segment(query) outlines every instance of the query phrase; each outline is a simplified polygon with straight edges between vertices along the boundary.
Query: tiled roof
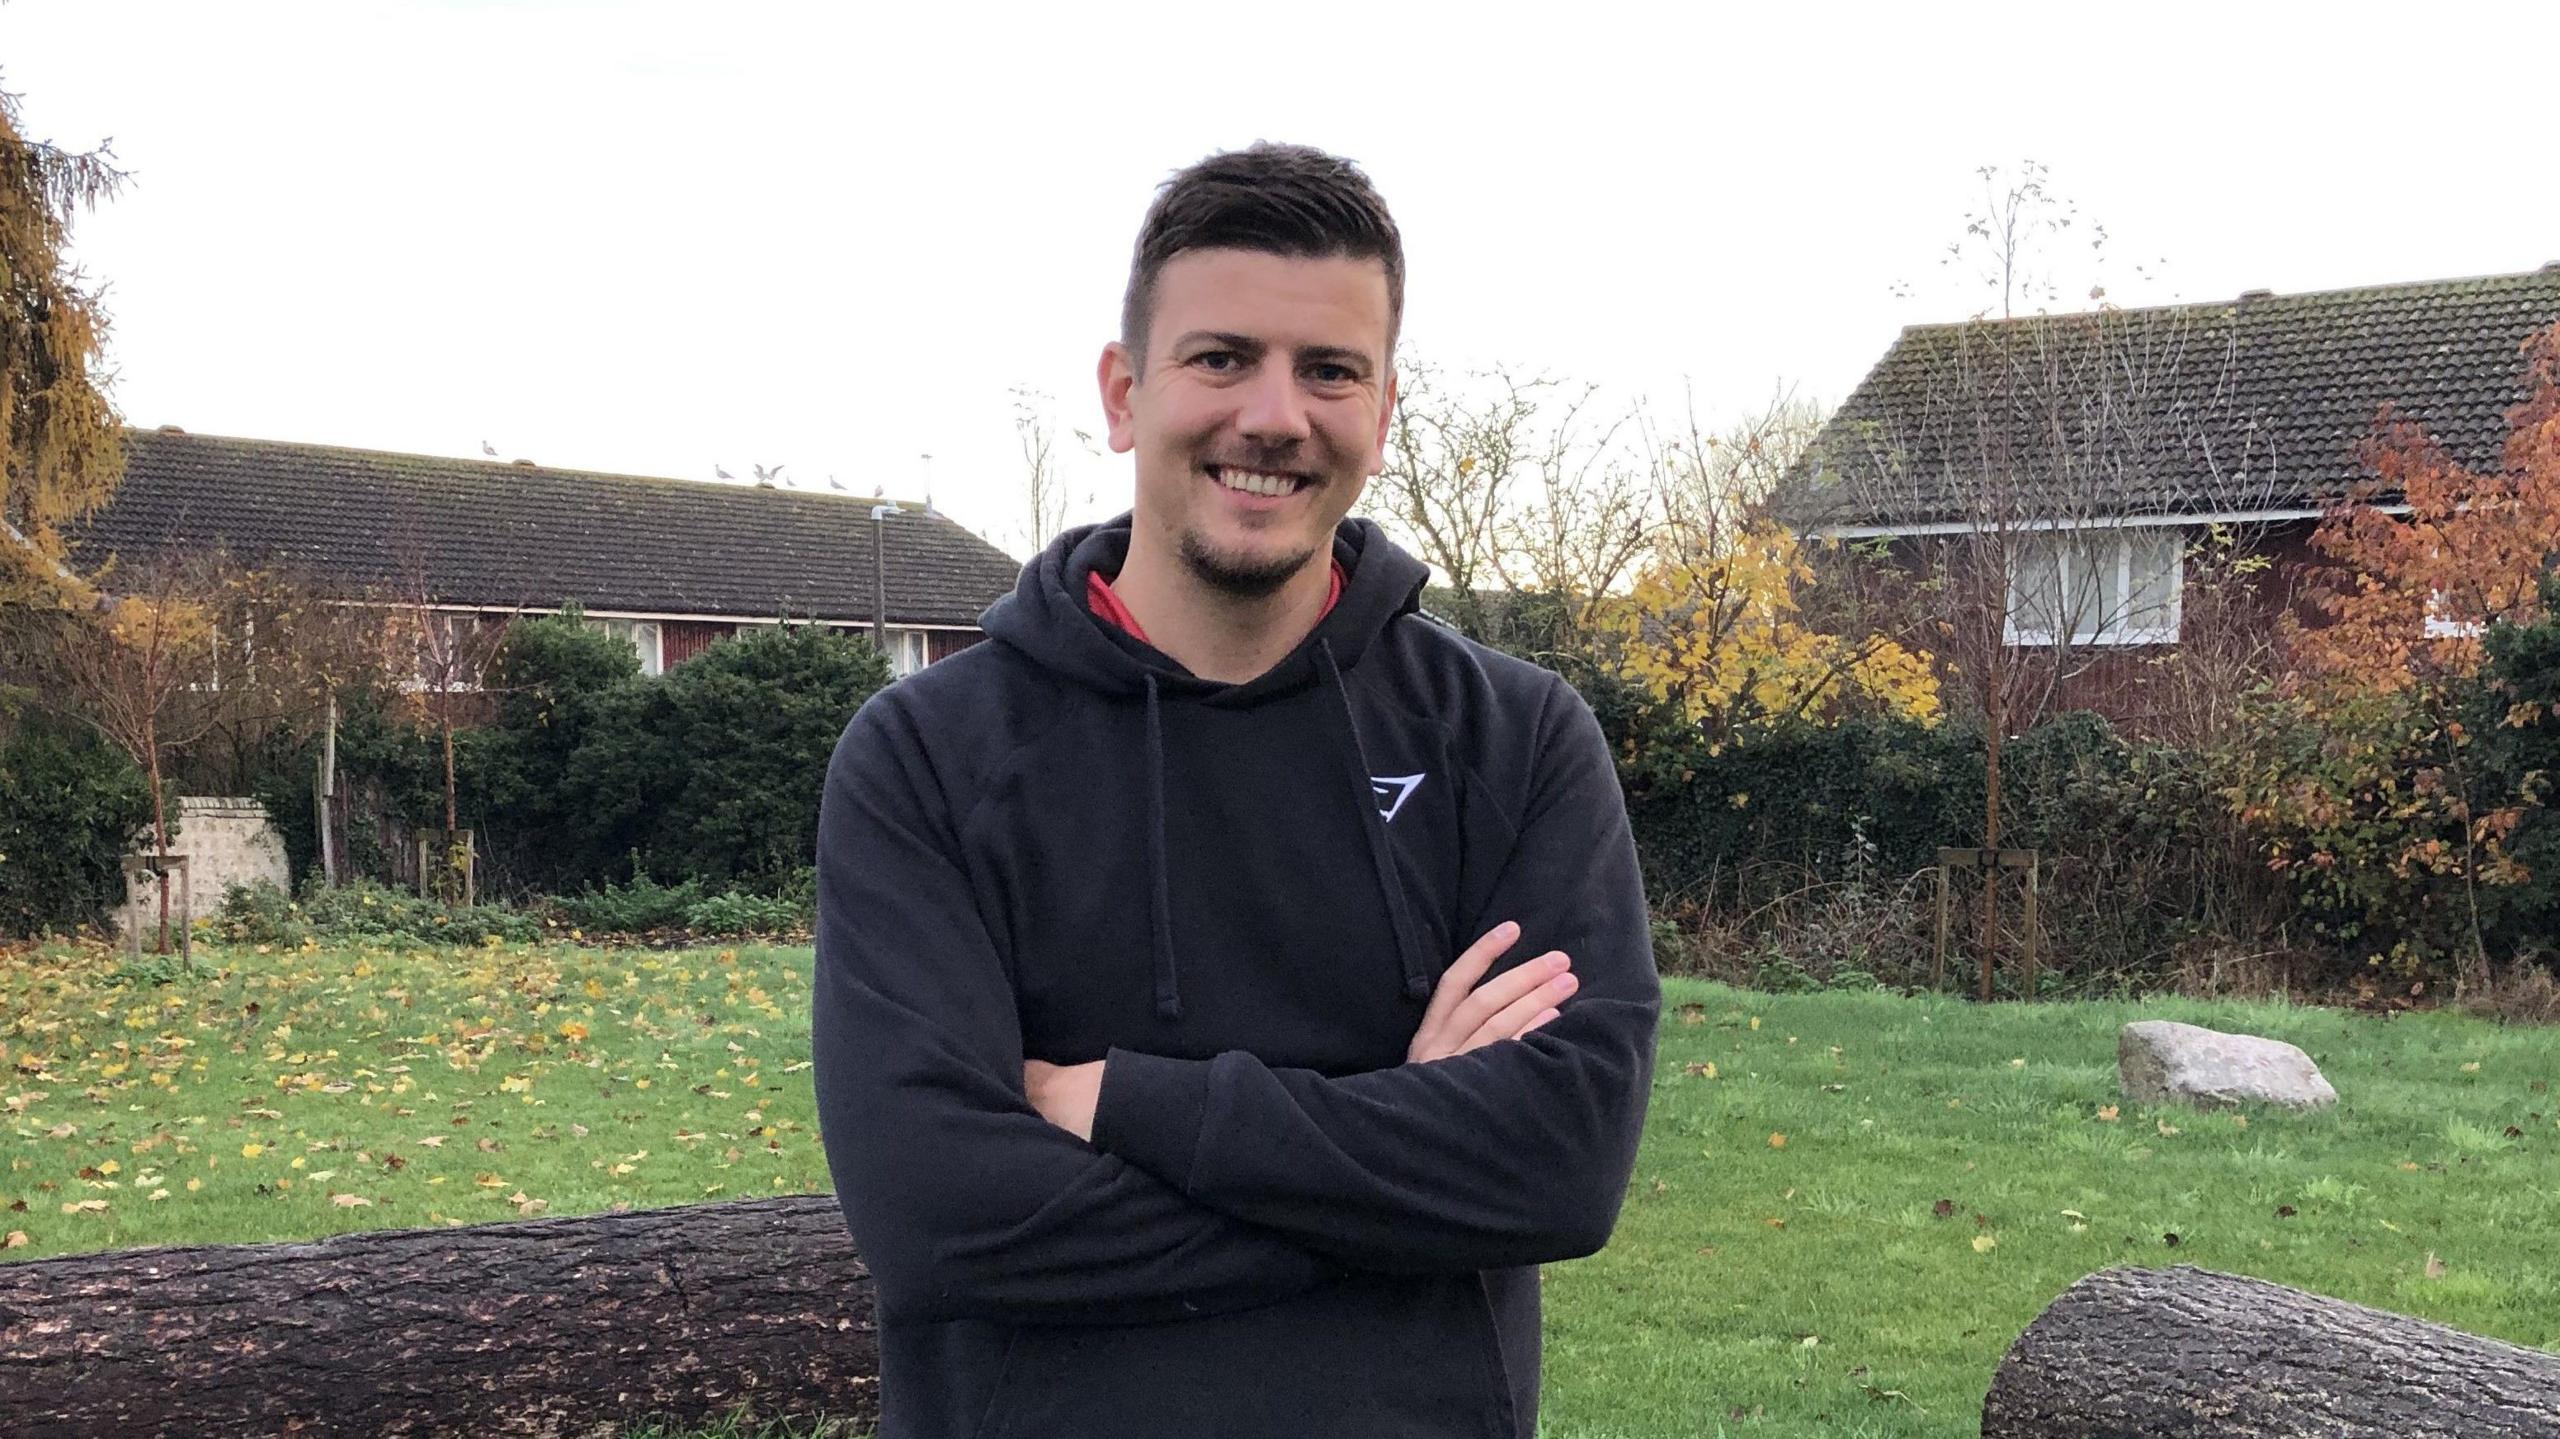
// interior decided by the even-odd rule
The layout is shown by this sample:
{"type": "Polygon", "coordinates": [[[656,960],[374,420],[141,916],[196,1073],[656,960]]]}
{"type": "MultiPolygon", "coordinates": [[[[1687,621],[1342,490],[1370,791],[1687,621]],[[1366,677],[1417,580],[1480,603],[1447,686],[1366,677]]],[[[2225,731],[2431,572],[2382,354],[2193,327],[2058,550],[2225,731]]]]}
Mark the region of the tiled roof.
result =
{"type": "Polygon", "coordinates": [[[2309,508],[2365,477],[2356,455],[2386,401],[2417,421],[2464,464],[2494,466],[2507,432],[2503,414],[2524,396],[2521,345],[2533,331],[2560,321],[2560,264],[2529,273],[2289,295],[2252,294],[2236,301],[1907,329],[1832,418],[1780,491],[1779,511],[1798,525],[1899,526],[2055,511],[2080,517],[2309,508]],[[2018,373],[2008,427],[1982,422],[2000,407],[1976,402],[2001,371],[2018,373]]]}
{"type": "MultiPolygon", "coordinates": [[[[113,499],[79,531],[75,552],[85,567],[117,554],[130,562],[173,543],[226,545],[234,554],[289,566],[329,593],[406,595],[421,583],[436,603],[548,609],[574,599],[590,610],[691,615],[869,620],[873,611],[872,500],[848,496],[163,431],[128,430],[126,473],[113,499]]],[[[954,522],[911,505],[883,521],[886,616],[890,623],[972,624],[1018,577],[1019,563],[954,522]]]]}

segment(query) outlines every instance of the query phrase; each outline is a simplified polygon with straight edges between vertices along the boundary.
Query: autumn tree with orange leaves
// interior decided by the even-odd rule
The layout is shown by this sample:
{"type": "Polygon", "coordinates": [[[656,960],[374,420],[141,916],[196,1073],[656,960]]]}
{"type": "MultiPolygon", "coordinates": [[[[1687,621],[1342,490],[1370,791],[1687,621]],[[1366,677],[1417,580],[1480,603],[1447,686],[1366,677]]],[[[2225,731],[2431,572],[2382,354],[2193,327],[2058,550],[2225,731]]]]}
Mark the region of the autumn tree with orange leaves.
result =
{"type": "Polygon", "coordinates": [[[2485,635],[2540,618],[2544,578],[2560,548],[2560,325],[2524,344],[2527,397],[2508,412],[2509,434],[2495,469],[2468,469],[2419,423],[2386,409],[2362,453],[2370,478],[2326,513],[2311,541],[2318,561],[2305,580],[2319,621],[2289,627],[2294,676],[2276,703],[2269,739],[2236,789],[2244,818],[2268,834],[2270,866],[2291,876],[2314,923],[2373,968],[2421,983],[2439,961],[2452,962],[2459,991],[2489,982],[2493,963],[2487,936],[2499,891],[2532,878],[2508,841],[2548,791],[2541,773],[2481,763],[2482,729],[2560,722],[2529,705],[2501,705],[2481,681],[2485,635]]]}

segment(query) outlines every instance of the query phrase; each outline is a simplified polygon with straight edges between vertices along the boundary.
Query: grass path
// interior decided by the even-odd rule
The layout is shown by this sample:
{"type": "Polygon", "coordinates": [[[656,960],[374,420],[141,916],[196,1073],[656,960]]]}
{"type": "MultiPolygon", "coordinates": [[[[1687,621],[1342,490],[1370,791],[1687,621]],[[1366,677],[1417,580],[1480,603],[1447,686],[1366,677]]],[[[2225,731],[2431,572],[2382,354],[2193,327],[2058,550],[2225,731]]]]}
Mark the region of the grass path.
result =
{"type": "MultiPolygon", "coordinates": [[[[2243,1272],[2533,1345],[2560,1344],[2560,1036],[2436,1014],[2384,1018],[2281,1006],[2185,1003],[1974,1006],[1877,994],[1761,995],[1673,980],[1645,1150],[1613,1245],[1599,1257],[1547,1271],[1547,1434],[1557,1439],[1687,1435],[1970,1436],[1996,1360],[2021,1328],[2069,1282],[2107,1265],[2188,1263],[2243,1272]],[[2346,1099],[2327,1115],[2204,1115],[2120,1105],[2113,1080],[2116,1026],[2152,1016],[2287,1038],[2313,1053],[2346,1099]]],[[[9,1260],[141,1245],[302,1239],[359,1228],[469,1223],[827,1188],[808,1080],[807,948],[642,952],[543,947],[453,951],[214,951],[215,976],[157,986],[91,951],[0,960],[0,1230],[9,1260]]]]}

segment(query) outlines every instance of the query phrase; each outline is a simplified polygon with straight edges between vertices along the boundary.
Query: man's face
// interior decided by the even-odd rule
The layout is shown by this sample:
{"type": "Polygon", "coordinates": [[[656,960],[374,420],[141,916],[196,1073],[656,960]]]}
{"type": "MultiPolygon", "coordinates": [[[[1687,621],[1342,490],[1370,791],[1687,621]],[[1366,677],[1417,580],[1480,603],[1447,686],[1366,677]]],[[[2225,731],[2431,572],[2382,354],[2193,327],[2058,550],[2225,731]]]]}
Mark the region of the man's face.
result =
{"type": "Polygon", "coordinates": [[[1157,547],[1204,583],[1240,597],[1268,596],[1317,556],[1329,556],[1333,530],[1380,467],[1395,387],[1388,360],[1390,307],[1385,267],[1378,259],[1297,258],[1219,248],[1180,253],[1159,270],[1142,375],[1121,343],[1107,347],[1099,370],[1112,450],[1136,453],[1135,543],[1157,547]]]}

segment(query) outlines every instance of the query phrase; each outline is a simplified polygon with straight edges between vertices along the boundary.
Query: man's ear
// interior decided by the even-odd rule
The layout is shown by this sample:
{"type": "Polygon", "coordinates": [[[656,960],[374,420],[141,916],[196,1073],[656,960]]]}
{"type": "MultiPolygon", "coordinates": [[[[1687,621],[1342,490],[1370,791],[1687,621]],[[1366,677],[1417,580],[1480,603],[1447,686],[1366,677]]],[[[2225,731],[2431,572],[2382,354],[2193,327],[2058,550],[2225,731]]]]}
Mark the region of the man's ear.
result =
{"type": "Polygon", "coordinates": [[[1133,448],[1135,439],[1131,394],[1139,379],[1136,359],[1122,342],[1114,341],[1105,346],[1097,366],[1097,379],[1106,420],[1109,449],[1116,453],[1127,453],[1133,448]]]}
{"type": "Polygon", "coordinates": [[[1383,472],[1386,467],[1386,447],[1398,397],[1399,374],[1391,368],[1384,391],[1374,444],[1370,474],[1375,475],[1383,472]]]}

